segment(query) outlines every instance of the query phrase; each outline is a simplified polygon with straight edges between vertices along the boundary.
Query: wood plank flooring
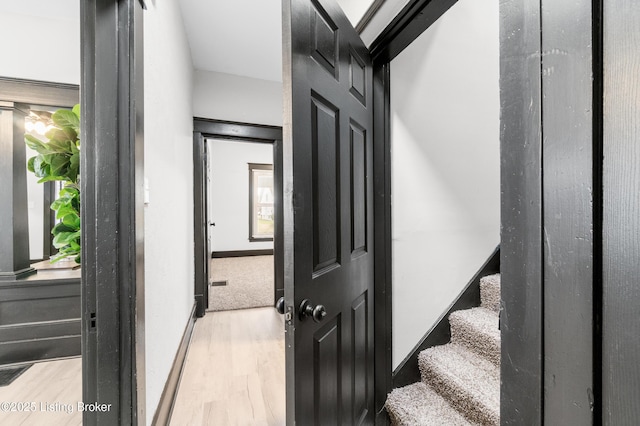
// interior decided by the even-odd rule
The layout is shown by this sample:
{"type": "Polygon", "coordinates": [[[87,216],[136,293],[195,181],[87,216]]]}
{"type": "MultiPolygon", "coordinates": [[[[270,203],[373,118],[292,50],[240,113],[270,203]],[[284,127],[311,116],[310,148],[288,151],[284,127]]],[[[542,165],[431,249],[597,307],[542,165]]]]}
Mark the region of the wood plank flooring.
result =
{"type": "Polygon", "coordinates": [[[283,317],[270,307],[231,311],[209,312],[196,323],[170,422],[170,426],[188,426],[211,425],[221,426],[242,425],[285,425],[285,366],[283,317]]]}
{"type": "Polygon", "coordinates": [[[0,387],[0,403],[17,403],[9,407],[18,410],[20,403],[34,403],[29,408],[35,411],[7,411],[4,404],[0,410],[0,425],[13,426],[23,425],[28,426],[73,426],[82,424],[82,413],[78,411],[78,402],[82,400],[82,385],[81,357],[54,361],[40,362],[33,365],[8,386],[0,387]]]}

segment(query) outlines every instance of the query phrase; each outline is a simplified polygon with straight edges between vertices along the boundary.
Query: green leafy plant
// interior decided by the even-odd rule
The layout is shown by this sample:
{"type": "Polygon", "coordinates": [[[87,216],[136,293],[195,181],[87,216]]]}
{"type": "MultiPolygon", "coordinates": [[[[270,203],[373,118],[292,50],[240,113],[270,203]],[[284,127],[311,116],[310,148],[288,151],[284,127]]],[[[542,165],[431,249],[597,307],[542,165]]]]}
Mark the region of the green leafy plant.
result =
{"type": "Polygon", "coordinates": [[[56,212],[55,217],[59,221],[52,229],[54,247],[58,249],[58,253],[52,257],[51,262],[55,262],[74,255],[76,262],[80,263],[81,236],[80,229],[80,196],[79,183],[80,161],[80,105],[75,105],[72,110],[62,109],[58,110],[51,115],[51,128],[45,135],[48,141],[43,141],[31,135],[25,135],[25,143],[39,154],[28,160],[28,170],[32,172],[39,178],[39,183],[50,181],[62,181],[63,185],[58,198],[52,204],[50,208],[56,212]]]}

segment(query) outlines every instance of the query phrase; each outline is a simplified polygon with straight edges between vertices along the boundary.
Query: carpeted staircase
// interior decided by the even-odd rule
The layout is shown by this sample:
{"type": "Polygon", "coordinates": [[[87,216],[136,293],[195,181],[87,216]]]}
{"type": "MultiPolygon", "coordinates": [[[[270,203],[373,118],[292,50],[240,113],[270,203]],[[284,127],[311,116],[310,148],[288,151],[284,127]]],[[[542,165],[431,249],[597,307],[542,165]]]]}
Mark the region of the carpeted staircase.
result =
{"type": "Polygon", "coordinates": [[[480,282],[481,306],[471,309],[453,312],[449,317],[451,329],[451,343],[426,349],[419,354],[418,361],[422,381],[394,390],[389,394],[385,405],[393,425],[414,426],[499,425],[500,403],[500,336],[498,315],[500,304],[500,274],[483,277],[480,282]]]}

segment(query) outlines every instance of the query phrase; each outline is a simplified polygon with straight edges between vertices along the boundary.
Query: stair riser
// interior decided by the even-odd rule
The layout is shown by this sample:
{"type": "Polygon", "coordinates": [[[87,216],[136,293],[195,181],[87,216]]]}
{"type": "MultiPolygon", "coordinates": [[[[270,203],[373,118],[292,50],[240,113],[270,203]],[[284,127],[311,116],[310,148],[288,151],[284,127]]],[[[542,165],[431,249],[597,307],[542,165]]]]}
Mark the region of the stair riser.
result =
{"type": "Polygon", "coordinates": [[[499,426],[499,413],[490,413],[488,409],[482,410],[478,408],[485,406],[483,402],[475,398],[464,390],[457,387],[447,380],[443,378],[438,369],[428,365],[421,369],[422,379],[424,383],[428,383],[456,409],[471,421],[486,426],[499,426]]]}
{"type": "Polygon", "coordinates": [[[492,338],[492,336],[488,336],[478,333],[474,333],[472,329],[467,325],[451,321],[451,341],[464,346],[475,353],[488,359],[494,364],[498,366],[500,365],[500,341],[492,338]]]}
{"type": "Polygon", "coordinates": [[[500,307],[500,275],[493,275],[486,277],[482,278],[480,282],[481,302],[481,306],[487,309],[493,310],[494,312],[499,313],[500,307]]]}

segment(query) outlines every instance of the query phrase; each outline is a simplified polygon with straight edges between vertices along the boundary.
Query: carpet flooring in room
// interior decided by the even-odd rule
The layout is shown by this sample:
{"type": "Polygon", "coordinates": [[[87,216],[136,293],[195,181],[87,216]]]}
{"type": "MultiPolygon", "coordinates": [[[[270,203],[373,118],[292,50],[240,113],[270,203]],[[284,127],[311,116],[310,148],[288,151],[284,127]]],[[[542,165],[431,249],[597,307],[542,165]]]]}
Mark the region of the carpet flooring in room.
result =
{"type": "Polygon", "coordinates": [[[265,256],[254,256],[219,258],[211,259],[210,270],[210,283],[226,282],[226,285],[214,285],[209,287],[209,311],[221,311],[259,307],[273,306],[274,292],[274,259],[272,254],[265,256]]]}

